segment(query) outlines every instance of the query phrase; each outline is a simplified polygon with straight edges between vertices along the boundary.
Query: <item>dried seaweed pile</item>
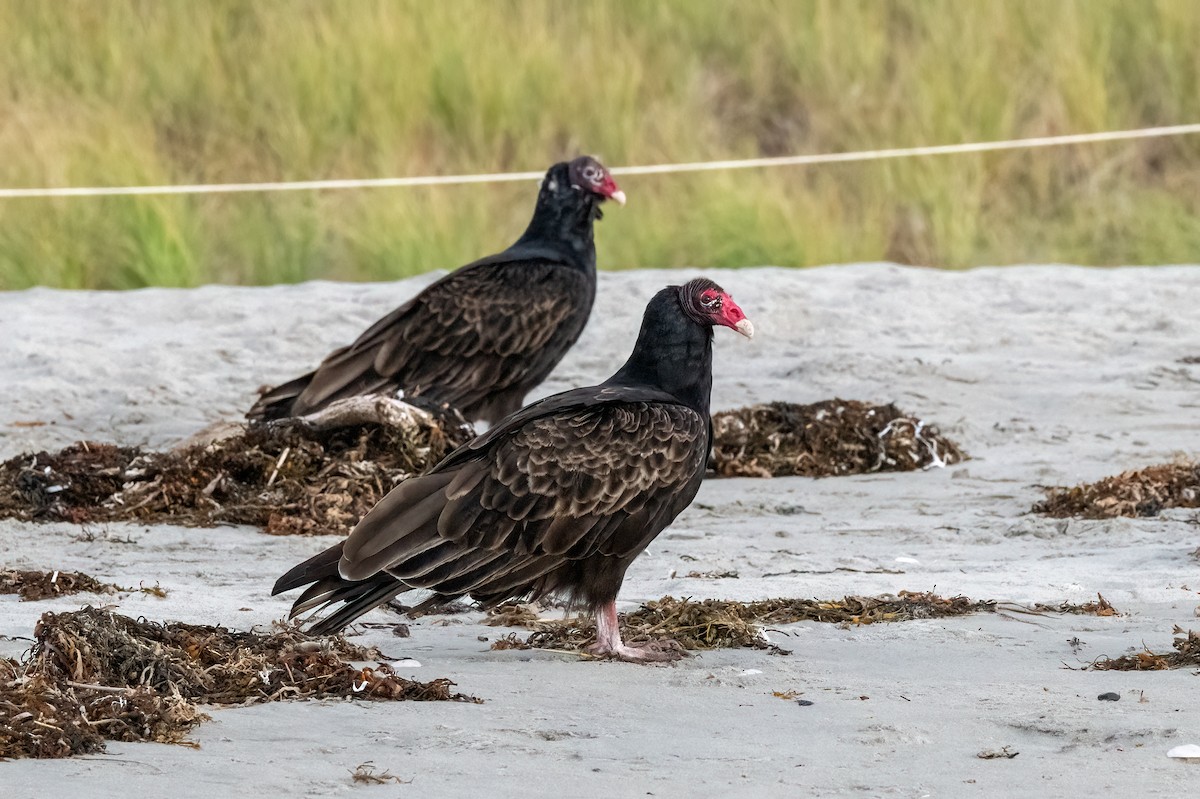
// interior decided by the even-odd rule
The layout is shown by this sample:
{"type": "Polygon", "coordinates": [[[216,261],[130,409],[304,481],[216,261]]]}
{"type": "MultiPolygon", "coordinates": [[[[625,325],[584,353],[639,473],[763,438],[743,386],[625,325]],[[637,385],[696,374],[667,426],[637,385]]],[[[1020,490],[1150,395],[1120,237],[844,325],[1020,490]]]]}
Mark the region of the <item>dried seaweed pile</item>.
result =
{"type": "MultiPolygon", "coordinates": [[[[955,616],[994,610],[994,603],[973,601],[965,597],[943,598],[930,593],[902,592],[897,596],[870,597],[852,596],[833,601],[782,598],[751,602],[740,602],[710,599],[701,601],[668,597],[647,603],[637,610],[621,616],[622,636],[633,643],[665,638],[674,640],[689,650],[728,648],[757,648],[787,654],[763,637],[761,624],[776,625],[807,621],[854,625],[955,616]]],[[[491,619],[512,618],[515,624],[533,629],[533,633],[523,642],[515,633],[494,643],[493,649],[527,648],[577,650],[595,639],[596,632],[593,620],[581,617],[562,620],[538,620],[521,610],[522,606],[501,606],[491,619]],[[506,607],[518,607],[510,612],[506,607]]]]}
{"type": "Polygon", "coordinates": [[[84,573],[63,571],[48,572],[33,570],[0,570],[0,594],[19,594],[22,600],[33,601],[79,593],[111,594],[122,590],[118,585],[103,583],[84,573]]]}
{"type": "Polygon", "coordinates": [[[537,605],[513,602],[509,602],[488,609],[484,623],[490,626],[519,627],[535,628],[540,620],[537,605]]]}
{"type": "Polygon", "coordinates": [[[1173,630],[1175,652],[1158,654],[1148,650],[1115,658],[1102,657],[1092,664],[1091,669],[1099,670],[1137,671],[1200,667],[1200,633],[1175,626],[1173,630]]]}
{"type": "Polygon", "coordinates": [[[1096,600],[1081,604],[1063,602],[1058,605],[1053,605],[1038,603],[1034,605],[1034,610],[1039,611],[1081,615],[1093,615],[1103,617],[1120,616],[1120,612],[1098,592],[1096,600]]]}
{"type": "MultiPolygon", "coordinates": [[[[344,534],[403,477],[423,471],[470,438],[471,430],[457,414],[420,412],[398,425],[360,416],[334,424],[295,423],[254,426],[229,437],[164,453],[82,441],[60,451],[21,455],[0,464],[0,518],[78,523],[124,521],[209,526],[223,523],[256,525],[273,534],[344,534]]],[[[714,416],[715,466],[718,474],[750,476],[791,475],[821,476],[916,469],[959,462],[965,457],[959,448],[932,428],[892,407],[849,401],[833,400],[804,406],[780,402],[721,413],[714,416]]]]}
{"type": "Polygon", "coordinates": [[[198,704],[243,705],[286,699],[341,697],[376,700],[427,700],[480,701],[449,690],[453,683],[445,678],[423,683],[397,677],[387,665],[358,669],[345,661],[382,659],[379,651],[351,645],[340,637],[313,639],[289,627],[267,635],[182,623],[159,624],[88,608],[74,613],[44,614],[35,631],[36,642],[24,663],[0,658],[0,757],[60,757],[104,750],[104,740],[180,742],[189,730],[205,718],[198,704]]]}
{"type": "Polygon", "coordinates": [[[1054,517],[1079,517],[1089,519],[1100,519],[1118,517],[1151,517],[1168,508],[1200,508],[1200,462],[1180,461],[1176,463],[1157,465],[1136,471],[1130,471],[1092,483],[1068,488],[1047,488],[1047,497],[1033,506],[1032,511],[1054,517]]]}
{"type": "Polygon", "coordinates": [[[857,474],[884,471],[908,471],[956,463],[966,458],[961,449],[932,426],[897,409],[894,405],[879,405],[836,399],[807,405],[778,402],[714,414],[714,468],[719,475],[760,477],[793,475],[815,477],[857,474]]]}
{"type": "Polygon", "coordinates": [[[175,451],[159,452],[82,442],[55,453],[26,454],[0,464],[0,517],[79,523],[117,521],[164,522],[196,526],[230,523],[256,525],[273,534],[346,533],[399,479],[425,469],[468,438],[460,424],[432,422],[397,426],[368,423],[321,430],[302,424],[257,425],[228,438],[175,451]]]}

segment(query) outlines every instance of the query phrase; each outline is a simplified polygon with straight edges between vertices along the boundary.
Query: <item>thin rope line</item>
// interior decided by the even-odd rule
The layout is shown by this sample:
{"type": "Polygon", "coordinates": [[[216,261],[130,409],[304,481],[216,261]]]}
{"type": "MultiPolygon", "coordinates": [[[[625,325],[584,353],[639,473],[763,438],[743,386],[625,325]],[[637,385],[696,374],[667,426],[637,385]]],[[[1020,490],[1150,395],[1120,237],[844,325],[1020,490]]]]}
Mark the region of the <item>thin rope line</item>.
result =
{"type": "MultiPolygon", "coordinates": [[[[1008,140],[846,152],[654,165],[617,167],[609,170],[613,175],[641,175],[855,162],[914,157],[1036,148],[1077,144],[1175,136],[1200,133],[1200,123],[1126,130],[1026,138],[1008,140]]],[[[402,187],[510,182],[541,179],[544,171],[365,179],[342,179],[275,182],[110,187],[0,188],[0,199],[61,197],[195,194],[402,187]]]]}

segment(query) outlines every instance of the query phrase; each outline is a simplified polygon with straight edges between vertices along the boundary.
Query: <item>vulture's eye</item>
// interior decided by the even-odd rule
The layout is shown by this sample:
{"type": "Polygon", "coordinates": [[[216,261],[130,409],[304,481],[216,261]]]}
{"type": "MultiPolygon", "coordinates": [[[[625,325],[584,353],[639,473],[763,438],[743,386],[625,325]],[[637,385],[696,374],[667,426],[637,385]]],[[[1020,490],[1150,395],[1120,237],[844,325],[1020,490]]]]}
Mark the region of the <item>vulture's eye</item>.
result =
{"type": "Polygon", "coordinates": [[[701,305],[706,309],[719,309],[722,303],[720,295],[711,293],[706,293],[701,296],[701,305]]]}
{"type": "Polygon", "coordinates": [[[582,172],[583,176],[592,183],[598,183],[601,175],[601,170],[594,166],[585,166],[582,172]]]}

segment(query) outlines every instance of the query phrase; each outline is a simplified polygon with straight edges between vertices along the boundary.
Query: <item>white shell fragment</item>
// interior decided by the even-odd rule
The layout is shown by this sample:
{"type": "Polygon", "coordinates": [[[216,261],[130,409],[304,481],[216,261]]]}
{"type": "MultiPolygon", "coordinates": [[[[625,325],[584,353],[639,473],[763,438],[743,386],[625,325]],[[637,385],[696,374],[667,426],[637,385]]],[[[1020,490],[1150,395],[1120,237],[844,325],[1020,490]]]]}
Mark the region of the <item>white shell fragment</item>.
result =
{"type": "Polygon", "coordinates": [[[420,661],[410,658],[394,661],[390,665],[394,668],[417,668],[421,667],[420,661]]]}
{"type": "Polygon", "coordinates": [[[1174,747],[1166,755],[1171,758],[1188,759],[1195,759],[1200,760],[1200,745],[1192,744],[1187,744],[1174,747]]]}

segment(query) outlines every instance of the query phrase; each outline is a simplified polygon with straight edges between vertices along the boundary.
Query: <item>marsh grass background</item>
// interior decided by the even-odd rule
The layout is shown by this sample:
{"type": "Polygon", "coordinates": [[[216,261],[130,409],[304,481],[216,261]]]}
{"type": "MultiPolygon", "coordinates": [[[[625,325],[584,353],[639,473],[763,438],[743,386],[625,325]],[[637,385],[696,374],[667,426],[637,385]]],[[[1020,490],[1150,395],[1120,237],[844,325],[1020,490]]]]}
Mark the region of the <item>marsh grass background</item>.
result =
{"type": "MultiPolygon", "coordinates": [[[[1200,4],[1192,0],[934,0],[883,2],[840,0],[422,2],[389,0],[202,2],[0,0],[0,185],[11,187],[311,179],[539,169],[576,152],[594,152],[613,165],[936,144],[1200,121],[1200,4]]],[[[624,178],[631,205],[609,212],[598,232],[602,267],[783,265],[882,260],[950,267],[1021,262],[1104,264],[1194,262],[1200,259],[1200,136],[1162,140],[835,166],[624,178]]],[[[387,279],[455,266],[509,244],[526,223],[536,185],[519,184],[212,196],[0,201],[0,286],[126,287],[339,279],[387,279]]]]}

